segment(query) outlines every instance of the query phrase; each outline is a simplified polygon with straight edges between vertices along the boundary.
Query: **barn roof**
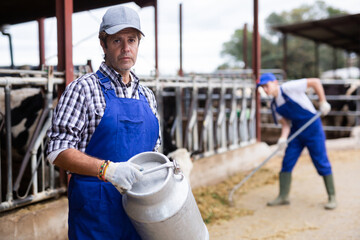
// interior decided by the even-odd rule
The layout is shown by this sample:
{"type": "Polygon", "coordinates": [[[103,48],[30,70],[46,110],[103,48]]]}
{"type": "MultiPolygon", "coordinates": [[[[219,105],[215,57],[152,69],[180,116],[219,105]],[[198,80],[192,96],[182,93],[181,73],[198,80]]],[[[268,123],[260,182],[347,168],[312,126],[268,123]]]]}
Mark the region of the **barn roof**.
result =
{"type": "Polygon", "coordinates": [[[354,52],[360,55],[360,14],[355,14],[351,15],[347,15],[320,20],[303,22],[294,24],[274,26],[272,28],[285,34],[290,34],[308,39],[320,43],[324,43],[329,45],[332,47],[341,49],[345,50],[349,52],[354,52]]]}
{"type": "MultiPolygon", "coordinates": [[[[36,20],[43,17],[46,18],[51,17],[55,17],[55,10],[56,0],[4,0],[0,2],[0,25],[24,23],[25,22],[36,20]]],[[[153,6],[156,0],[133,0],[135,1],[127,0],[73,0],[73,13],[78,12],[104,7],[124,3],[131,2],[135,2],[139,7],[153,6]]]]}

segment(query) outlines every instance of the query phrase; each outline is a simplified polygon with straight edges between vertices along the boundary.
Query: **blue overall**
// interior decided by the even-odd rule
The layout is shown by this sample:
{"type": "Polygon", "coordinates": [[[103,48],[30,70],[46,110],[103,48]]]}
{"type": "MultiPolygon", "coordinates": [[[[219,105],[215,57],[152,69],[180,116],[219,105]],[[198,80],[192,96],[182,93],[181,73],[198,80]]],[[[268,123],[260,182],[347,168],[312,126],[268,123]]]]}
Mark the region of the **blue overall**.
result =
{"type": "MultiPolygon", "coordinates": [[[[328,159],[325,144],[325,136],[320,117],[309,126],[288,144],[283,160],[281,172],[291,172],[293,169],[304,147],[307,147],[313,162],[320,176],[325,176],[331,174],[332,172],[330,163],[328,159]]],[[[283,92],[280,87],[281,93],[285,100],[284,104],[280,106],[276,106],[276,111],[285,118],[291,120],[291,129],[290,136],[300,128],[314,116],[315,114],[307,110],[302,107],[283,92]]],[[[276,103],[274,99],[272,103],[276,103]]]]}
{"type": "MultiPolygon", "coordinates": [[[[144,95],[139,90],[139,95],[140,99],[118,98],[110,83],[109,78],[104,76],[100,71],[96,71],[98,76],[102,91],[105,97],[106,103],[104,114],[99,125],[96,129],[85,151],[89,155],[102,159],[110,160],[114,162],[122,162],[126,161],[136,154],[146,151],[152,151],[159,136],[159,126],[158,121],[151,109],[144,95]]],[[[113,239],[136,240],[140,238],[125,212],[122,205],[122,196],[114,186],[109,182],[104,182],[95,177],[73,174],[70,181],[68,190],[69,206],[69,217],[68,221],[69,229],[68,234],[70,240],[75,239],[94,239],[98,240],[103,239],[113,239]]]]}

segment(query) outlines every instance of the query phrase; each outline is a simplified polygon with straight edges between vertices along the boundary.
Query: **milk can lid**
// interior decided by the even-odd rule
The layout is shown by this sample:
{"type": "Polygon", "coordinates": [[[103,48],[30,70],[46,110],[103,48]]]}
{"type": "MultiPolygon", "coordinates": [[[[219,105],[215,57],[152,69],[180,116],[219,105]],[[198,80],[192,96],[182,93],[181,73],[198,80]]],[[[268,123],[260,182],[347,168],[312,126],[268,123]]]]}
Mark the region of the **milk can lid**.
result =
{"type": "MultiPolygon", "coordinates": [[[[168,167],[166,167],[156,171],[144,174],[141,180],[133,185],[130,191],[127,192],[127,194],[134,195],[146,195],[154,193],[159,191],[166,184],[167,180],[170,176],[172,169],[168,167]]],[[[143,167],[145,171],[162,165],[170,162],[170,160],[164,155],[160,153],[154,152],[143,152],[133,157],[128,161],[130,161],[139,165],[143,167]]]]}

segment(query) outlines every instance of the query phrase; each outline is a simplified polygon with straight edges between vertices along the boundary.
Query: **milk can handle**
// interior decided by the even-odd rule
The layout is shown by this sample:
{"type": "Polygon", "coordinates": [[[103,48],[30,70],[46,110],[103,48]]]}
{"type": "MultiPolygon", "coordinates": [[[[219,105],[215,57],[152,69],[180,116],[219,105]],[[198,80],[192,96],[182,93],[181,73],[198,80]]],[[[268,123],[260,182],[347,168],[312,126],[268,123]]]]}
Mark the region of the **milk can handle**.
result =
{"type": "Polygon", "coordinates": [[[168,168],[169,167],[174,169],[174,174],[181,174],[182,176],[182,170],[181,172],[180,166],[174,158],[172,162],[168,162],[164,164],[157,166],[153,168],[147,169],[143,171],[143,175],[154,172],[160,170],[164,168],[168,168]]]}

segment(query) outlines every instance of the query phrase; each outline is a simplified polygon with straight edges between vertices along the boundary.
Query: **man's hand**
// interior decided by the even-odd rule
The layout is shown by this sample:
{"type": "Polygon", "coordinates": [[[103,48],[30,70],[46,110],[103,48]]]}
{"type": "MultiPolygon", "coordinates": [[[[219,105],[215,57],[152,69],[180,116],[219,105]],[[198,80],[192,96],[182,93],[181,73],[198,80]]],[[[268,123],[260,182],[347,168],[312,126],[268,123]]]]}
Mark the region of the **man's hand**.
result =
{"type": "Polygon", "coordinates": [[[123,194],[127,191],[131,189],[133,184],[137,182],[141,179],[143,175],[141,171],[142,167],[136,164],[129,162],[110,162],[106,170],[105,175],[105,179],[113,184],[118,190],[121,194],[123,194]]]}
{"type": "Polygon", "coordinates": [[[278,140],[277,145],[280,151],[284,150],[287,146],[287,139],[285,138],[280,137],[278,140]]]}
{"type": "Polygon", "coordinates": [[[331,105],[325,100],[326,101],[321,101],[320,104],[320,111],[322,116],[326,116],[330,111],[331,109],[331,105]]]}

